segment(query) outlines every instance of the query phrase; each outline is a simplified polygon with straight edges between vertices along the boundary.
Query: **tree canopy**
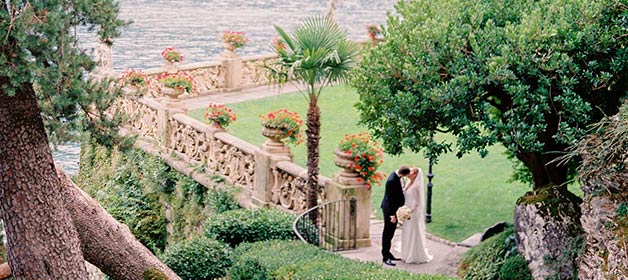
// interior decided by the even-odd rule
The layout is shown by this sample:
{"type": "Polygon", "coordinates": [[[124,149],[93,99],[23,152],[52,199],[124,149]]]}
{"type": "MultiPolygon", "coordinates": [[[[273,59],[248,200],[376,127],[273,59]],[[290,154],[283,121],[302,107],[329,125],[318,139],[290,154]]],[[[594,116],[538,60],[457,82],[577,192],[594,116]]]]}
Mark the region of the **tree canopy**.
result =
{"type": "Polygon", "coordinates": [[[107,83],[97,83],[86,79],[87,71],[93,70],[95,64],[86,49],[79,48],[77,32],[77,28],[85,28],[96,33],[102,42],[112,45],[112,40],[119,35],[119,28],[127,23],[118,18],[118,3],[110,0],[82,0],[80,1],[3,1],[0,10],[0,83],[0,93],[12,96],[26,87],[31,87],[35,90],[46,129],[51,141],[66,141],[80,125],[103,137],[98,138],[104,141],[110,141],[116,137],[116,131],[109,129],[119,123],[119,118],[105,120],[102,113],[112,102],[116,96],[107,83]]]}
{"type": "Polygon", "coordinates": [[[360,93],[360,101],[357,105],[363,123],[378,137],[382,138],[387,153],[398,154],[405,147],[413,151],[426,150],[427,154],[436,157],[443,153],[455,150],[459,157],[474,150],[485,156],[487,146],[502,142],[509,155],[523,163],[518,180],[526,173],[536,188],[548,184],[564,184],[572,174],[578,158],[560,166],[555,160],[586,134],[588,125],[617,112],[628,86],[628,54],[625,47],[628,37],[625,1],[603,0],[548,0],[536,1],[514,0],[432,1],[410,0],[397,3],[395,14],[390,14],[384,31],[385,41],[367,53],[353,74],[352,84],[360,93]],[[430,137],[434,131],[446,131],[456,136],[456,142],[432,143],[430,137]]]}

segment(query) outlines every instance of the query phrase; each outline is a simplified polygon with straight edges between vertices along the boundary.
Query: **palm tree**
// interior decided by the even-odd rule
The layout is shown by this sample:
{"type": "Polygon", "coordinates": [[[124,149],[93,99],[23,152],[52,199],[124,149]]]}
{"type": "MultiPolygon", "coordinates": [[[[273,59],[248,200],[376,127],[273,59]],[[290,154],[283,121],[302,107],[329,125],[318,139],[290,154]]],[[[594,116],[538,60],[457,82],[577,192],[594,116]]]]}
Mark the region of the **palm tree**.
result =
{"type": "Polygon", "coordinates": [[[318,106],[318,100],[323,88],[331,84],[344,81],[348,76],[349,71],[355,64],[355,57],[357,53],[357,48],[352,42],[348,40],[345,32],[329,17],[319,16],[307,19],[290,35],[277,25],[275,28],[279,34],[279,42],[274,43],[274,49],[280,58],[274,64],[266,65],[267,72],[270,82],[275,82],[281,85],[289,81],[294,83],[302,88],[302,92],[309,103],[306,122],[307,148],[307,166],[308,170],[307,187],[307,209],[317,206],[319,162],[320,116],[320,110],[318,106]]]}

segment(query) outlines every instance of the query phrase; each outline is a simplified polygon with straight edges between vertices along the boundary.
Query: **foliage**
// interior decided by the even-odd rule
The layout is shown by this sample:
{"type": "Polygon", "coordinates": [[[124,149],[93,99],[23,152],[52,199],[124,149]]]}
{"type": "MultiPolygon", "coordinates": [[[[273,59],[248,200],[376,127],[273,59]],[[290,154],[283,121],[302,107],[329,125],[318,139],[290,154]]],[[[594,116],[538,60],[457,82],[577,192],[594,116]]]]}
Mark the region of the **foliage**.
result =
{"type": "Polygon", "coordinates": [[[275,239],[294,239],[295,235],[292,229],[292,224],[296,217],[281,210],[263,208],[261,209],[241,209],[229,211],[216,215],[207,220],[205,224],[205,231],[207,236],[224,242],[234,247],[243,242],[252,242],[275,239]]]}
{"type": "Polygon", "coordinates": [[[161,54],[164,59],[169,62],[174,63],[182,62],[183,60],[183,55],[178,50],[173,47],[168,47],[163,50],[161,54]]]}
{"type": "Polygon", "coordinates": [[[370,24],[366,26],[367,31],[370,37],[374,37],[381,34],[381,29],[375,24],[370,24]]]}
{"type": "Polygon", "coordinates": [[[248,42],[248,40],[246,37],[244,32],[228,31],[226,31],[222,33],[221,37],[224,44],[228,46],[231,50],[233,50],[244,47],[248,42]]]}
{"type": "Polygon", "coordinates": [[[214,213],[220,214],[231,210],[235,210],[240,208],[238,202],[235,198],[235,196],[239,191],[239,187],[224,187],[210,190],[208,195],[208,199],[207,203],[208,207],[212,209],[214,213]]]}
{"type": "Polygon", "coordinates": [[[234,280],[245,279],[370,279],[388,279],[392,280],[399,279],[449,279],[448,277],[413,274],[405,271],[386,269],[375,263],[370,262],[366,263],[348,259],[320,249],[314,246],[298,241],[275,241],[241,244],[234,252],[234,263],[228,275],[234,280]]]}
{"type": "Polygon", "coordinates": [[[359,173],[359,177],[366,182],[369,187],[375,184],[381,185],[381,181],[385,176],[385,174],[377,171],[383,162],[383,150],[379,147],[379,143],[371,139],[370,135],[365,132],[358,134],[346,134],[344,138],[339,142],[338,148],[339,152],[349,156],[354,162],[350,165],[355,171],[359,173]]]}
{"type": "Polygon", "coordinates": [[[186,73],[183,72],[174,74],[168,73],[164,73],[160,74],[157,78],[158,82],[162,83],[164,86],[174,88],[180,89],[184,90],[189,93],[196,92],[197,90],[195,79],[190,75],[186,73]]]}
{"type": "Polygon", "coordinates": [[[97,31],[98,38],[103,44],[111,45],[115,37],[119,36],[119,29],[127,23],[117,18],[119,11],[117,2],[108,0],[98,1],[81,0],[67,3],[58,1],[4,1],[0,8],[0,37],[2,41],[0,49],[0,95],[18,96],[23,99],[25,94],[36,94],[42,117],[49,141],[57,143],[75,139],[77,130],[88,130],[103,144],[128,142],[124,137],[119,137],[117,127],[124,120],[122,115],[106,118],[104,113],[112,104],[114,99],[122,93],[108,78],[98,82],[88,78],[87,74],[94,69],[95,63],[90,57],[87,50],[78,48],[76,28],[86,28],[97,31]]]}
{"type": "Polygon", "coordinates": [[[593,193],[603,189],[609,193],[615,193],[619,191],[618,186],[613,186],[612,182],[620,183],[626,181],[626,170],[628,159],[628,102],[624,102],[619,111],[616,115],[605,117],[597,123],[593,125],[589,134],[585,137],[576,145],[572,146],[569,154],[564,158],[566,159],[583,157],[583,163],[578,169],[579,174],[585,185],[586,192],[593,193]]]}
{"type": "Polygon", "coordinates": [[[232,109],[223,104],[218,104],[210,102],[208,106],[207,110],[205,114],[205,118],[211,121],[215,122],[218,127],[224,128],[228,127],[231,123],[237,119],[236,114],[232,110],[232,109]]]}
{"type": "Polygon", "coordinates": [[[352,84],[361,95],[357,105],[363,122],[376,138],[381,138],[387,153],[400,154],[405,147],[414,152],[425,150],[426,156],[435,158],[455,148],[459,157],[474,150],[485,156],[488,146],[498,142],[502,143],[510,154],[521,160],[532,175],[535,189],[549,183],[560,185],[567,181],[577,161],[571,160],[563,167],[551,162],[586,133],[586,125],[599,120],[603,115],[617,112],[619,101],[626,93],[628,57],[625,48],[627,42],[625,5],[613,0],[592,0],[502,1],[498,0],[452,1],[428,1],[413,0],[398,2],[395,13],[389,13],[384,43],[369,51],[353,73],[352,84]],[[456,136],[455,141],[431,142],[433,131],[446,131],[456,136]]]}
{"type": "Polygon", "coordinates": [[[215,240],[200,236],[190,240],[186,240],[168,247],[162,257],[162,261],[184,280],[206,280],[219,278],[225,276],[232,263],[232,250],[227,245],[215,240]]]}
{"type": "Polygon", "coordinates": [[[498,278],[501,280],[532,280],[532,277],[526,261],[521,255],[514,255],[516,256],[506,258],[499,271],[498,278]]]}
{"type": "Polygon", "coordinates": [[[156,268],[152,267],[143,272],[142,277],[143,275],[143,280],[168,280],[168,278],[163,272],[156,268]]]}
{"type": "Polygon", "coordinates": [[[140,87],[148,85],[149,83],[147,75],[141,70],[137,70],[132,68],[128,69],[127,69],[122,73],[121,80],[123,84],[127,84],[140,87]]]}
{"type": "MultiPolygon", "coordinates": [[[[488,148],[490,152],[484,159],[476,154],[471,154],[459,159],[452,153],[443,155],[433,170],[435,176],[433,180],[434,186],[432,205],[432,222],[427,224],[428,232],[451,241],[459,242],[501,220],[509,222],[513,221],[513,202],[523,193],[529,190],[529,186],[516,182],[509,182],[508,177],[512,170],[508,160],[503,154],[505,148],[498,144],[488,148]]],[[[334,163],[334,151],[345,134],[358,134],[366,129],[358,123],[358,112],[352,105],[359,100],[355,90],[345,85],[338,85],[326,89],[319,100],[322,115],[321,122],[325,124],[321,127],[320,156],[321,175],[331,178],[340,170],[334,163]]],[[[296,92],[248,101],[231,105],[234,110],[238,112],[238,121],[230,125],[230,134],[255,145],[259,145],[268,140],[260,133],[251,133],[259,128],[258,115],[282,108],[289,108],[304,115],[308,108],[300,93],[296,92]]],[[[408,151],[398,156],[394,156],[384,151],[384,162],[378,170],[388,173],[394,171],[400,164],[409,164],[417,166],[427,171],[428,161],[419,154],[408,151]]],[[[381,201],[384,192],[384,188],[371,188],[371,213],[381,219],[381,201]]],[[[294,163],[301,166],[307,166],[307,154],[305,144],[290,149],[294,156],[294,163]]],[[[436,133],[435,137],[437,141],[456,140],[452,135],[436,133]]],[[[203,122],[204,109],[190,111],[190,115],[203,122]]],[[[579,186],[575,184],[571,190],[575,192],[579,191],[579,186]]]]}
{"type": "Polygon", "coordinates": [[[262,121],[262,125],[265,127],[277,129],[281,131],[286,134],[288,138],[287,143],[297,145],[302,142],[301,126],[303,125],[303,121],[298,113],[289,111],[285,109],[282,109],[267,113],[266,115],[260,115],[259,117],[262,121]]]}
{"type": "Polygon", "coordinates": [[[141,152],[137,150],[130,150],[126,153],[122,154],[117,151],[110,151],[105,147],[99,146],[89,140],[84,140],[81,151],[81,163],[77,183],[93,197],[118,221],[127,225],[135,237],[143,244],[153,252],[160,252],[165,248],[167,236],[165,216],[157,195],[144,192],[143,186],[146,167],[153,165],[158,159],[148,158],[141,152]]]}
{"type": "Polygon", "coordinates": [[[152,250],[161,251],[166,244],[185,239],[202,233],[204,220],[217,211],[213,205],[224,208],[238,207],[233,198],[237,187],[232,187],[215,185],[208,189],[169,166],[159,158],[145,153],[138,149],[130,149],[123,152],[118,150],[96,145],[86,139],[81,146],[80,170],[76,179],[78,184],[121,222],[127,225],[140,242],[152,250]],[[169,204],[171,216],[172,234],[167,234],[165,224],[165,204],[169,204]],[[224,194],[222,188],[226,189],[224,194]]]}
{"type": "Polygon", "coordinates": [[[516,249],[516,244],[514,238],[514,231],[511,225],[505,231],[486,240],[466,252],[461,259],[458,272],[459,276],[465,279],[473,279],[477,280],[484,279],[488,280],[499,279],[531,279],[531,275],[525,260],[521,261],[516,249]],[[516,275],[509,275],[509,277],[518,277],[516,278],[501,278],[504,273],[512,273],[516,272],[516,275]]]}

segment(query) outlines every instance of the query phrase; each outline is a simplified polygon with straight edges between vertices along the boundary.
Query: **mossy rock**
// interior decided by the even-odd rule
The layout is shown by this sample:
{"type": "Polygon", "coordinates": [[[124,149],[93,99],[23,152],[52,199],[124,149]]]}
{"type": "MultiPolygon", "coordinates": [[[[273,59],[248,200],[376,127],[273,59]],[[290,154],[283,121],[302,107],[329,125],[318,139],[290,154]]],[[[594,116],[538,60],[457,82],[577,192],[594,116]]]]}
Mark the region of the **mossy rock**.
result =
{"type": "Polygon", "coordinates": [[[143,272],[143,280],[168,280],[168,278],[163,272],[156,268],[150,268],[143,272]]]}

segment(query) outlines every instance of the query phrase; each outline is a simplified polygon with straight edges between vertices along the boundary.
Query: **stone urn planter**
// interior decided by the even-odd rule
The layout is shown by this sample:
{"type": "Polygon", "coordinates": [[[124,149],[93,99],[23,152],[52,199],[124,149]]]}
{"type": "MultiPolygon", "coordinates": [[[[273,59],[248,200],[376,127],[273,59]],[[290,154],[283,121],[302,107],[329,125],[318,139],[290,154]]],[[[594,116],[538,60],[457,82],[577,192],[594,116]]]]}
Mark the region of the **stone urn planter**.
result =
{"type": "Polygon", "coordinates": [[[341,171],[337,175],[337,181],[342,184],[349,185],[360,185],[364,183],[359,181],[359,174],[355,171],[355,167],[353,163],[353,159],[351,154],[347,154],[337,149],[334,152],[335,157],[334,162],[335,165],[341,168],[341,171]]]}
{"type": "Polygon", "coordinates": [[[269,139],[262,145],[262,149],[274,155],[283,156],[287,156],[291,161],[293,157],[288,147],[281,141],[289,135],[280,129],[272,127],[264,126],[262,130],[262,135],[269,139]]]}
{"type": "Polygon", "coordinates": [[[170,99],[175,100],[177,100],[179,96],[181,96],[184,92],[185,90],[182,88],[177,88],[165,87],[165,86],[161,88],[161,92],[162,94],[170,99]]]}

